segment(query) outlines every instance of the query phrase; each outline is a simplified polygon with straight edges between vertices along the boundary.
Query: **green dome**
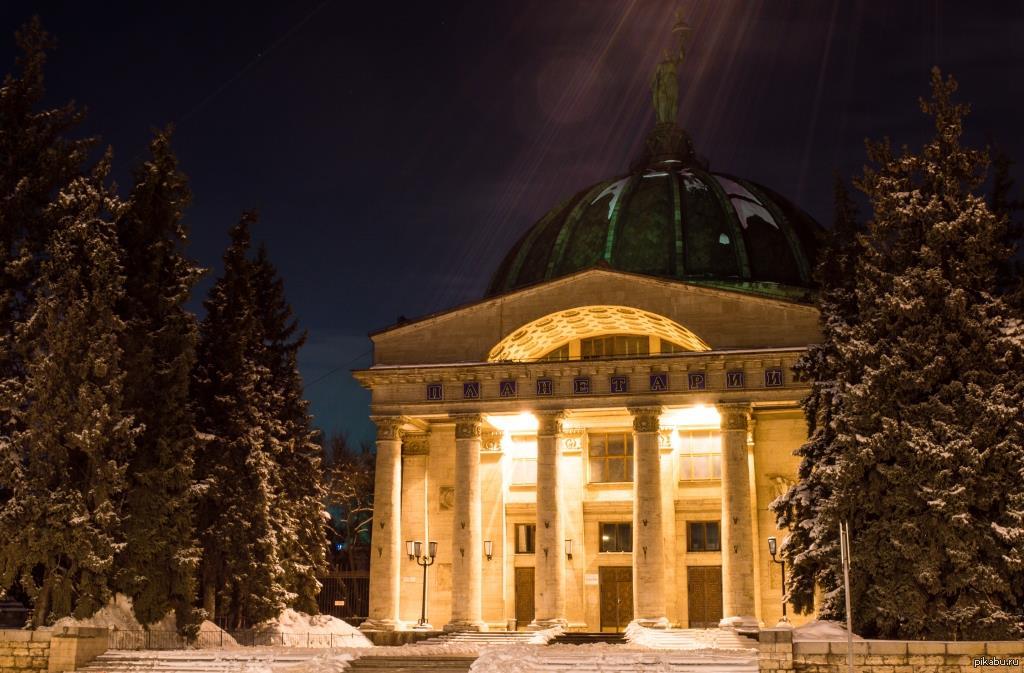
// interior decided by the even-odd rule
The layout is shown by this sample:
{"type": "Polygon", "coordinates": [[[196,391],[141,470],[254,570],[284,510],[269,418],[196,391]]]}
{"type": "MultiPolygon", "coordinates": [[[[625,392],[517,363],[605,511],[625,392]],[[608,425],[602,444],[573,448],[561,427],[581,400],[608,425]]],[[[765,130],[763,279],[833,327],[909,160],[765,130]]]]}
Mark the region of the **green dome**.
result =
{"type": "Polygon", "coordinates": [[[622,271],[799,300],[809,300],[813,286],[811,275],[821,227],[809,216],[769,188],[733,176],[705,171],[696,162],[661,156],[642,163],[629,174],[604,181],[583,190],[546,214],[512,248],[494,275],[487,294],[492,296],[598,265],[622,271]]]}

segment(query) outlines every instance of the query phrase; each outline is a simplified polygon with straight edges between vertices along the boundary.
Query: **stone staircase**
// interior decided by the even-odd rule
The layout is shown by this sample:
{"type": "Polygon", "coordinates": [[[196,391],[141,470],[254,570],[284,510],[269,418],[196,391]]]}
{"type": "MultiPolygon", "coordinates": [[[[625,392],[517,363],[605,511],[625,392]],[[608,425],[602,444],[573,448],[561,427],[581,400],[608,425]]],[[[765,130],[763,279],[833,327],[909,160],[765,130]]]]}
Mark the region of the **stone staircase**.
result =
{"type": "Polygon", "coordinates": [[[758,645],[756,640],[727,629],[642,629],[642,638],[638,641],[637,637],[630,637],[632,641],[644,646],[660,649],[690,650],[695,649],[736,650],[748,650],[757,651],[758,645]]]}
{"type": "Polygon", "coordinates": [[[419,672],[434,673],[467,673],[477,657],[470,655],[411,655],[395,656],[367,655],[354,660],[348,664],[347,671],[358,673],[415,673],[419,672]]]}
{"type": "Polygon", "coordinates": [[[237,650],[109,650],[85,666],[77,669],[76,673],[136,673],[143,671],[170,673],[229,673],[253,670],[255,666],[271,667],[284,667],[298,665],[324,654],[324,649],[308,650],[292,648],[279,648],[272,650],[246,648],[237,650]]]}
{"type": "Polygon", "coordinates": [[[504,631],[470,632],[458,632],[446,633],[440,636],[421,641],[421,645],[433,645],[454,643],[484,646],[495,645],[520,644],[529,643],[535,636],[536,632],[520,631],[504,631]]]}
{"type": "Polygon", "coordinates": [[[624,634],[619,632],[565,632],[556,636],[547,644],[552,645],[570,644],[573,645],[581,645],[597,643],[616,644],[623,644],[627,642],[624,634]]]}

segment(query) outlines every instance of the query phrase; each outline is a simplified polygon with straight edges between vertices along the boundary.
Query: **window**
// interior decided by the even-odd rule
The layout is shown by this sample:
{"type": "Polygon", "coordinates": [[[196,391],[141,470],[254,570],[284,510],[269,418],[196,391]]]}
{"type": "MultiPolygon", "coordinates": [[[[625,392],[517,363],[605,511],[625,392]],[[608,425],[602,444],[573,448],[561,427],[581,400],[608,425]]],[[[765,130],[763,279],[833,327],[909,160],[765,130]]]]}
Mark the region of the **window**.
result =
{"type": "Polygon", "coordinates": [[[512,460],[510,478],[509,483],[515,485],[531,485],[536,484],[536,460],[532,458],[516,458],[512,460]]]}
{"type": "Polygon", "coordinates": [[[680,353],[691,352],[692,349],[688,349],[682,346],[664,339],[661,339],[660,344],[660,353],[665,354],[680,353]]]}
{"type": "Polygon", "coordinates": [[[721,479],[721,439],[718,431],[680,432],[679,471],[679,480],[721,479]]]}
{"type": "Polygon", "coordinates": [[[600,542],[599,551],[603,553],[616,552],[632,552],[632,530],[631,523],[600,523],[599,526],[601,535],[600,542]]]}
{"type": "Polygon", "coordinates": [[[581,339],[581,358],[585,360],[608,357],[642,355],[649,355],[649,337],[645,335],[641,336],[631,335],[613,335],[581,339]]]}
{"type": "Polygon", "coordinates": [[[615,432],[617,433],[588,434],[589,446],[590,482],[627,482],[633,480],[633,436],[631,432],[615,432]]]}
{"type": "Polygon", "coordinates": [[[715,521],[708,522],[688,522],[687,529],[688,533],[687,540],[687,552],[720,551],[721,547],[719,529],[719,522],[715,521]]]}
{"type": "Polygon", "coordinates": [[[566,344],[554,350],[553,350],[539,358],[540,361],[565,361],[569,359],[569,345],[566,344]]]}
{"type": "Polygon", "coordinates": [[[535,538],[536,528],[535,524],[515,524],[515,530],[516,534],[515,553],[522,554],[530,554],[535,553],[535,538]]]}

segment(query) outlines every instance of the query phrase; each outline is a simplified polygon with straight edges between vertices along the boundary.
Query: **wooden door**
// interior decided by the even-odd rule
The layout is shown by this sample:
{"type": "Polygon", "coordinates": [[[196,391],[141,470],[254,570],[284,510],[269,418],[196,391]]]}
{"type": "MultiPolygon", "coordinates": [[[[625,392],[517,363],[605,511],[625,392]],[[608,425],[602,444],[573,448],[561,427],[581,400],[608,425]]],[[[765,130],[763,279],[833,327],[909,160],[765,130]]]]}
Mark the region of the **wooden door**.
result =
{"type": "Polygon", "coordinates": [[[515,575],[516,628],[520,630],[525,629],[535,619],[535,600],[534,567],[516,567],[515,575]]]}
{"type": "Polygon", "coordinates": [[[599,567],[600,612],[601,632],[615,632],[622,631],[633,620],[633,592],[632,567],[599,567]]]}
{"type": "Polygon", "coordinates": [[[721,566],[687,566],[688,606],[689,628],[717,628],[723,615],[722,609],[722,581],[721,566]]]}

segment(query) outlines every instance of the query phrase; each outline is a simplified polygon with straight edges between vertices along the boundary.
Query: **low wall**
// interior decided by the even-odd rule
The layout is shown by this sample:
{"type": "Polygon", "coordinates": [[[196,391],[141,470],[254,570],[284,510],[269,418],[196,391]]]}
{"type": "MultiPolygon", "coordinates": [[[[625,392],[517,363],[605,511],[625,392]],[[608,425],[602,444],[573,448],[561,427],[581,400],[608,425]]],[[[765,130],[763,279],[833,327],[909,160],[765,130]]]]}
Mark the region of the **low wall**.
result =
{"type": "Polygon", "coordinates": [[[0,631],[0,673],[48,673],[48,665],[51,636],[53,632],[6,629],[0,631]]]}
{"type": "Polygon", "coordinates": [[[443,635],[444,631],[407,630],[385,631],[368,631],[361,632],[376,646],[397,646],[416,642],[443,635]]]}
{"type": "Polygon", "coordinates": [[[107,649],[108,630],[104,628],[71,627],[58,630],[0,630],[0,673],[61,673],[74,670],[92,661],[107,649]]]}
{"type": "MultiPolygon", "coordinates": [[[[985,671],[992,673],[1024,673],[1024,641],[922,641],[866,640],[853,642],[853,665],[856,673],[961,673],[985,671]]],[[[790,629],[763,629],[759,637],[759,668],[761,673],[846,673],[848,664],[848,642],[810,641],[793,643],[790,629]]]]}

